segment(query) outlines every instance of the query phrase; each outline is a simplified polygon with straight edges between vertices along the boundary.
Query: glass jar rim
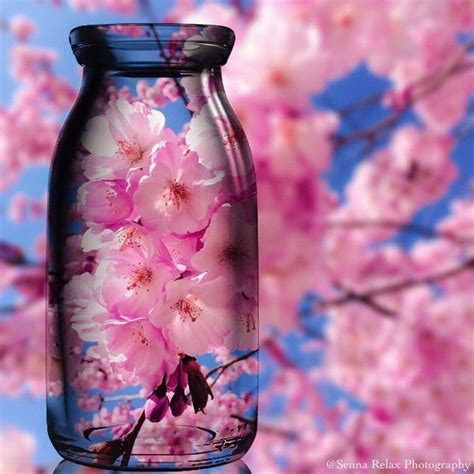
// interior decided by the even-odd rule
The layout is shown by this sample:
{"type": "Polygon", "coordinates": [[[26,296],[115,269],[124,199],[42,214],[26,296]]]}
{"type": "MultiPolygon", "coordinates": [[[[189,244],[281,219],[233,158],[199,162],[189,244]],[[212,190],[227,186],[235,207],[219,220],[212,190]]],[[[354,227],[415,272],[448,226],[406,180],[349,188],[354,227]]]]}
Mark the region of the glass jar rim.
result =
{"type": "Polygon", "coordinates": [[[95,24],[81,25],[74,28],[70,31],[69,38],[72,49],[93,45],[99,42],[113,44],[127,43],[131,45],[135,44],[137,48],[147,47],[144,42],[156,43],[156,34],[162,42],[173,40],[173,42],[180,43],[188,42],[212,44],[232,49],[235,39],[235,35],[232,29],[222,25],[187,23],[112,23],[108,24],[95,24]],[[186,39],[180,38],[177,34],[181,29],[186,29],[190,31],[196,30],[196,34],[186,39]],[[207,37],[199,33],[203,32],[207,29],[212,29],[214,33],[213,38],[207,37]]]}
{"type": "Polygon", "coordinates": [[[235,42],[235,35],[232,29],[225,26],[205,24],[171,23],[117,23],[113,24],[95,24],[78,26],[72,29],[69,36],[69,41],[74,54],[81,65],[100,64],[107,67],[127,68],[139,66],[198,69],[207,67],[220,66],[226,63],[235,42]],[[152,54],[158,50],[159,55],[152,54]]]}

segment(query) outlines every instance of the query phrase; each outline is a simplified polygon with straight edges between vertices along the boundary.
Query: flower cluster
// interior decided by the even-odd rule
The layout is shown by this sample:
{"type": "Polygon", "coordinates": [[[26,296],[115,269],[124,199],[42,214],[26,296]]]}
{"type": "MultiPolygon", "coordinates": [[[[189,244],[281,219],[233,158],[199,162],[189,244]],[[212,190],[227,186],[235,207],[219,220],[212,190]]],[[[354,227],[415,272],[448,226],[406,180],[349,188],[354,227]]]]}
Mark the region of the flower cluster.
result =
{"type": "MultiPolygon", "coordinates": [[[[94,267],[74,276],[65,287],[65,296],[72,307],[71,324],[82,340],[95,342],[105,350],[122,380],[134,384],[138,383],[157,391],[152,397],[163,398],[166,391],[160,390],[178,365],[180,352],[194,356],[204,354],[225,343],[240,349],[254,348],[256,344],[256,292],[247,282],[256,278],[255,224],[252,203],[247,200],[231,200],[223,180],[226,173],[226,163],[205,166],[193,146],[184,144],[165,124],[164,115],[139,101],[133,103],[119,98],[109,104],[104,113],[89,120],[82,142],[85,154],[82,165],[86,181],[78,189],[77,212],[85,224],[82,250],[94,249],[94,267]]],[[[209,124],[199,115],[191,121],[193,134],[199,136],[200,124],[209,124]]],[[[212,148],[214,135],[205,134],[198,144],[212,148]]]]}

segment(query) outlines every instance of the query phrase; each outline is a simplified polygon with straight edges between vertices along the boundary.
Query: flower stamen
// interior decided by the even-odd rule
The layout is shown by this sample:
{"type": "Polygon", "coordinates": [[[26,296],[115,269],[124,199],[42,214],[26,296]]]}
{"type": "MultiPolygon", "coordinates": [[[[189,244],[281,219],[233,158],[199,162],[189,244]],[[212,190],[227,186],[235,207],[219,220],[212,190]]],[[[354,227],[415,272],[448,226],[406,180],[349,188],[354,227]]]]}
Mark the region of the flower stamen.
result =
{"type": "Polygon", "coordinates": [[[178,311],[178,315],[184,323],[188,317],[194,323],[198,318],[202,312],[202,308],[199,307],[197,303],[197,296],[190,295],[185,298],[181,299],[176,303],[170,309],[178,311]]]}
{"type": "MultiPolygon", "coordinates": [[[[145,266],[140,266],[132,271],[132,276],[127,287],[127,291],[133,290],[137,290],[143,286],[147,286],[152,282],[153,273],[151,269],[145,266]]],[[[146,290],[149,291],[149,289],[146,290]]]]}
{"type": "Polygon", "coordinates": [[[130,164],[134,165],[140,162],[143,158],[143,152],[139,144],[135,141],[119,140],[117,144],[118,146],[118,150],[115,154],[122,159],[129,160],[130,164]]]}
{"type": "Polygon", "coordinates": [[[190,196],[190,193],[186,185],[175,180],[172,180],[169,184],[169,186],[165,188],[165,192],[163,194],[163,198],[167,207],[171,205],[175,207],[179,210],[182,204],[188,200],[190,196]]]}

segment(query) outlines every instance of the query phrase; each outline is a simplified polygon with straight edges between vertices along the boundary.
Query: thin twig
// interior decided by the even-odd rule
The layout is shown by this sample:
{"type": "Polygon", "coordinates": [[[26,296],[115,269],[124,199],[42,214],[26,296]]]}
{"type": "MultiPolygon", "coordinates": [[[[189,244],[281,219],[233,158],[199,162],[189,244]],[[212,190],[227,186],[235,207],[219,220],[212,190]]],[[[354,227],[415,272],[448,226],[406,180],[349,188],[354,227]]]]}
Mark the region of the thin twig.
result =
{"type": "Polygon", "coordinates": [[[279,364],[287,369],[298,370],[298,366],[290,359],[287,354],[280,345],[274,337],[269,337],[260,342],[260,346],[266,349],[267,353],[271,356],[273,360],[279,364]]]}
{"type": "MultiPolygon", "coordinates": [[[[157,42],[160,52],[160,54],[168,67],[170,64],[170,60],[166,53],[161,41],[156,30],[154,25],[150,24],[153,33],[157,42]]],[[[174,82],[180,96],[182,100],[186,107],[188,106],[188,100],[185,91],[183,87],[176,77],[171,78],[174,82]]],[[[189,112],[192,117],[192,111],[189,111],[189,112]]]]}
{"type": "Polygon", "coordinates": [[[346,117],[359,110],[366,107],[375,105],[379,103],[385,96],[387,92],[382,92],[364,98],[354,102],[346,106],[337,109],[336,112],[342,117],[346,117]]]}
{"type": "MultiPolygon", "coordinates": [[[[474,269],[474,256],[464,262],[460,265],[447,270],[420,278],[410,278],[378,288],[376,288],[357,294],[357,299],[372,299],[377,296],[397,292],[405,289],[423,285],[438,283],[444,280],[448,279],[461,273],[466,270],[470,270],[474,269]]],[[[324,308],[341,306],[347,303],[354,301],[354,296],[355,292],[351,291],[350,294],[346,292],[344,295],[324,301],[319,301],[316,305],[318,312],[324,308]]]]}
{"type": "Polygon", "coordinates": [[[128,467],[128,466],[133,449],[136,439],[145,421],[145,414],[144,410],[143,410],[130,431],[128,433],[123,440],[125,444],[125,450],[121,462],[121,467],[128,467]]]}
{"type": "Polygon", "coordinates": [[[350,300],[359,302],[369,307],[379,313],[383,316],[393,318],[396,314],[394,311],[382,305],[374,300],[372,296],[369,296],[364,294],[360,294],[351,289],[346,288],[339,284],[339,285],[343,291],[350,300]]]}
{"type": "Polygon", "coordinates": [[[232,0],[231,3],[232,5],[236,10],[239,14],[243,14],[244,12],[244,8],[241,0],[232,0]]]}
{"type": "Polygon", "coordinates": [[[352,228],[383,227],[393,228],[398,230],[411,232],[425,237],[436,238],[441,238],[452,241],[458,244],[467,244],[474,243],[474,238],[460,236],[448,231],[437,230],[414,223],[406,223],[391,219],[366,220],[364,219],[353,219],[349,220],[332,220],[326,222],[326,226],[334,228],[352,228]]]}
{"type": "MultiPolygon", "coordinates": [[[[290,439],[296,439],[298,435],[296,432],[288,430],[282,427],[277,426],[266,423],[258,422],[258,431],[266,433],[284,437],[290,439]]],[[[230,417],[238,420],[242,422],[256,427],[257,425],[256,421],[246,418],[242,416],[233,414],[230,417]]]]}
{"type": "MultiPolygon", "coordinates": [[[[474,61],[463,61],[470,49],[474,47],[474,40],[467,42],[459,53],[446,65],[433,74],[427,75],[415,81],[406,88],[412,92],[406,106],[396,110],[391,114],[365,130],[358,130],[345,135],[334,134],[332,137],[336,147],[340,147],[346,144],[362,140],[372,143],[389,129],[396,124],[407,111],[409,106],[440,88],[448,77],[461,73],[474,67],[474,61]]],[[[377,99],[381,99],[386,94],[378,94],[374,96],[366,98],[358,103],[363,105],[376,103],[377,99]]],[[[351,113],[356,110],[357,104],[341,110],[346,113],[351,113]]]]}
{"type": "MultiPolygon", "coordinates": [[[[167,66],[171,65],[170,64],[170,59],[167,55],[157,31],[156,31],[154,23],[156,21],[154,12],[149,0],[141,0],[141,5],[142,9],[146,16],[150,19],[151,23],[149,25],[154,36],[162,58],[167,66]]],[[[178,79],[174,77],[173,80],[180,96],[187,109],[188,101],[185,91],[178,79]]],[[[193,112],[189,111],[191,117],[193,112]]]]}
{"type": "Polygon", "coordinates": [[[212,375],[218,372],[217,376],[210,385],[211,389],[213,387],[224,371],[236,363],[247,359],[254,355],[258,352],[258,349],[253,350],[240,356],[224,364],[219,365],[208,372],[205,376],[206,379],[212,375]]]}

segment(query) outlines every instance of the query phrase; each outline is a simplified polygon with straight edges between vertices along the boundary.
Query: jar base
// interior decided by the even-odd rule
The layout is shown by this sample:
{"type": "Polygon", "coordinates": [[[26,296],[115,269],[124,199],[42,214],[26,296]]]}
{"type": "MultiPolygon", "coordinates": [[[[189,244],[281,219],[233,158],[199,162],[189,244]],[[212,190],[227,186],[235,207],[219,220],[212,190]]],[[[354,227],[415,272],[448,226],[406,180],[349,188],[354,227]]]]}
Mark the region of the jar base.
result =
{"type": "MultiPolygon", "coordinates": [[[[74,464],[117,472],[168,472],[199,471],[203,469],[215,468],[233,463],[240,460],[247,452],[255,437],[255,431],[239,438],[220,439],[212,448],[208,444],[206,451],[174,455],[159,453],[133,453],[127,466],[121,466],[122,459],[120,455],[114,462],[104,463],[104,459],[98,459],[96,454],[92,453],[83,443],[76,443],[70,438],[52,436],[50,431],[50,439],[55,449],[64,460],[74,464]],[[168,461],[165,459],[174,459],[168,461]]],[[[68,471],[58,471],[58,473],[70,474],[77,471],[70,470],[68,471]]],[[[230,470],[225,472],[239,473],[248,471],[230,470]]],[[[78,469],[77,474],[83,472],[78,469]]]]}
{"type": "Polygon", "coordinates": [[[247,466],[241,460],[243,454],[239,455],[229,456],[224,459],[214,462],[209,462],[186,467],[181,463],[173,467],[170,463],[151,463],[122,467],[119,465],[106,465],[94,462],[91,458],[84,456],[73,456],[58,451],[58,453],[63,459],[54,470],[53,474],[81,474],[80,466],[102,469],[115,473],[126,472],[158,472],[163,473],[170,472],[200,472],[204,469],[211,474],[225,473],[242,474],[251,473],[247,466]],[[236,465],[231,469],[227,470],[222,468],[231,465],[236,465]]]}

